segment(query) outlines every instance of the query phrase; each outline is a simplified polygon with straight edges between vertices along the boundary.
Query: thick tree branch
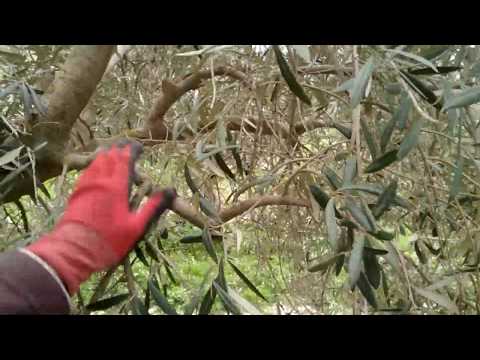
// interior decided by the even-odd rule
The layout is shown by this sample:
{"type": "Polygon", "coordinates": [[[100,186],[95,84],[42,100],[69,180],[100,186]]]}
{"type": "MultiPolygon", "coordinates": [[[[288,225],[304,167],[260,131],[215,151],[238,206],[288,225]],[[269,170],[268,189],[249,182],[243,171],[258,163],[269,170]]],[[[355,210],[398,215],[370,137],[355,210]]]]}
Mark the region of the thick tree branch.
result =
{"type": "MultiPolygon", "coordinates": [[[[279,206],[289,206],[308,207],[311,205],[308,201],[290,196],[264,195],[255,197],[240,202],[226,209],[221,210],[219,214],[220,218],[224,223],[245,213],[249,210],[255,208],[274,205],[279,206]]],[[[184,200],[180,198],[177,198],[173,205],[172,210],[174,212],[179,216],[185,219],[194,225],[201,228],[204,226],[203,216],[184,200]]]]}

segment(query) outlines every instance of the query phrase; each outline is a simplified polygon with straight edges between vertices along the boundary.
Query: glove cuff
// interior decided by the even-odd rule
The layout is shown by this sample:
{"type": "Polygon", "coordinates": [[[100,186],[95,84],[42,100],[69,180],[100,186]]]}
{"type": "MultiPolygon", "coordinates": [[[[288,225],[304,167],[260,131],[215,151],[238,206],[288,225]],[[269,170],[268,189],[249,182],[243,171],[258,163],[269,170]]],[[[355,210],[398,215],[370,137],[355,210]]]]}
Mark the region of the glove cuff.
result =
{"type": "Polygon", "coordinates": [[[26,248],[46,262],[56,271],[61,279],[64,283],[70,295],[74,295],[78,291],[80,284],[87,280],[94,272],[105,270],[119,261],[118,256],[105,242],[101,240],[96,232],[80,224],[71,222],[61,224],[50,233],[45,235],[31,245],[26,248]]]}

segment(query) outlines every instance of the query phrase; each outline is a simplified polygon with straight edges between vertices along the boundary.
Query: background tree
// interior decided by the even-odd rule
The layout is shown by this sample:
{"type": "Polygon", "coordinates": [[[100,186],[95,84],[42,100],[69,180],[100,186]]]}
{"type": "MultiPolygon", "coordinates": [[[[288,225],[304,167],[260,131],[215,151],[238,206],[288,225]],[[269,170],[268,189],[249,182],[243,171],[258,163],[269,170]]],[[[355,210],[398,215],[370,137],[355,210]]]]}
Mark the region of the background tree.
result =
{"type": "Polygon", "coordinates": [[[176,186],[179,196],[173,210],[119,267],[94,277],[83,286],[77,298],[78,313],[259,313],[282,312],[323,313],[478,313],[479,216],[477,211],[479,158],[479,47],[450,45],[346,46],[337,45],[241,46],[234,45],[123,46],[0,46],[0,203],[3,209],[0,242],[1,250],[27,244],[51,226],[61,213],[78,171],[88,165],[98,149],[126,136],[140,141],[148,148],[140,168],[142,176],[131,201],[137,206],[156,186],[176,186]]]}

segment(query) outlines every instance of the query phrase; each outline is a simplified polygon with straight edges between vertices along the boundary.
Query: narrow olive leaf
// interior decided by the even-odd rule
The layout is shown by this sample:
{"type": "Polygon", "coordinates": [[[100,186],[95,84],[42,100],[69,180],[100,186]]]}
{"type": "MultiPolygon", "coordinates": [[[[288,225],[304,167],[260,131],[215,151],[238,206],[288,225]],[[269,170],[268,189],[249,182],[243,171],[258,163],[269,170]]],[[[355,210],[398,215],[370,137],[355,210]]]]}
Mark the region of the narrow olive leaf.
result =
{"type": "Polygon", "coordinates": [[[394,201],[396,196],[397,186],[397,181],[395,180],[390,183],[380,195],[377,201],[373,210],[373,214],[377,219],[392,205],[394,201]]]}
{"type": "Polygon", "coordinates": [[[322,260],[317,261],[312,265],[308,267],[308,271],[313,273],[314,272],[323,271],[327,269],[335,263],[336,263],[338,257],[339,257],[344,254],[336,254],[336,255],[321,259],[322,260]]]}
{"type": "Polygon", "coordinates": [[[342,181],[334,171],[328,167],[325,167],[323,171],[323,172],[330,184],[334,191],[342,187],[342,181]]]}
{"type": "Polygon", "coordinates": [[[384,241],[389,241],[393,240],[395,236],[393,233],[387,232],[383,230],[377,230],[379,231],[372,233],[368,233],[377,239],[384,241]]]}
{"type": "Polygon", "coordinates": [[[105,299],[103,299],[87,305],[86,309],[90,311],[94,311],[105,310],[117,305],[123,302],[127,299],[129,298],[130,294],[126,293],[122,294],[116,295],[115,296],[105,299]]]}
{"type": "Polygon", "coordinates": [[[361,206],[361,208],[367,217],[372,229],[373,229],[372,233],[377,233],[378,229],[375,218],[372,213],[369,207],[366,202],[363,198],[360,198],[361,206]]]}
{"type": "Polygon", "coordinates": [[[150,307],[150,295],[151,293],[148,287],[147,288],[145,291],[144,305],[146,309],[149,309],[150,307]]]}
{"type": "Polygon", "coordinates": [[[399,116],[397,115],[400,111],[400,109],[398,109],[392,116],[390,120],[388,121],[383,130],[380,139],[380,148],[383,153],[389,143],[399,116]]]}
{"type": "Polygon", "coordinates": [[[150,279],[148,281],[148,287],[151,293],[151,295],[156,304],[160,307],[165,314],[170,315],[177,315],[177,313],[175,309],[170,305],[165,297],[159,289],[155,286],[154,282],[150,279]]]}
{"type": "Polygon", "coordinates": [[[26,84],[22,83],[21,82],[20,89],[23,99],[23,108],[24,112],[25,120],[27,123],[31,121],[32,117],[32,99],[30,93],[27,88],[26,84]]]}
{"type": "Polygon", "coordinates": [[[450,109],[461,108],[459,107],[464,107],[480,102],[480,87],[474,87],[461,92],[461,93],[451,96],[445,103],[441,111],[446,111],[450,109]]]}
{"type": "Polygon", "coordinates": [[[221,220],[215,208],[211,202],[204,197],[202,197],[204,196],[200,197],[200,209],[209,217],[217,221],[217,222],[221,222],[221,220]]]}
{"type": "Polygon", "coordinates": [[[433,291],[425,290],[427,289],[414,288],[417,293],[422,296],[432,301],[445,308],[451,313],[457,313],[459,312],[458,308],[454,302],[453,302],[446,296],[433,291]]]}
{"type": "Polygon", "coordinates": [[[439,105],[437,102],[437,97],[433,91],[424,84],[424,83],[413,76],[408,74],[404,71],[400,71],[400,75],[404,78],[409,86],[423,98],[430,104],[435,105],[438,109],[439,105]]]}
{"type": "Polygon", "coordinates": [[[408,93],[404,92],[400,101],[399,107],[398,108],[395,114],[396,118],[396,123],[399,129],[405,129],[407,124],[408,117],[410,112],[413,107],[413,102],[408,93]]]}
{"type": "Polygon", "coordinates": [[[241,315],[241,313],[237,306],[235,302],[230,296],[227,291],[226,291],[218,284],[217,280],[213,280],[213,286],[214,286],[226,310],[234,314],[235,315],[241,315]]]}
{"type": "Polygon", "coordinates": [[[416,146],[419,140],[420,134],[423,124],[423,119],[416,119],[411,126],[401,143],[397,153],[397,160],[401,160],[406,157],[411,150],[416,146]]]}
{"type": "Polygon", "coordinates": [[[383,190],[384,189],[380,186],[375,184],[352,184],[354,185],[343,186],[337,190],[340,192],[351,191],[358,191],[367,193],[375,195],[380,195],[383,190]]]}
{"type": "Polygon", "coordinates": [[[134,250],[137,257],[144,265],[148,267],[149,265],[149,264],[143,253],[143,252],[139,246],[140,245],[136,245],[134,250]]]}
{"type": "Polygon", "coordinates": [[[352,131],[351,128],[348,128],[342,125],[337,123],[333,123],[332,126],[348,139],[351,139],[352,135],[352,131]]]}
{"type": "Polygon", "coordinates": [[[243,297],[237,292],[233,289],[231,287],[228,291],[228,293],[231,298],[242,312],[246,314],[255,315],[262,315],[262,313],[251,303],[243,297]]]}
{"type": "Polygon", "coordinates": [[[19,91],[19,86],[20,86],[18,82],[14,82],[2,90],[0,90],[0,99],[8,95],[16,93],[19,91]]]}
{"type": "Polygon", "coordinates": [[[202,241],[205,247],[207,252],[214,261],[218,264],[218,260],[212,240],[210,232],[207,227],[205,227],[202,234],[202,241]]]}
{"type": "Polygon", "coordinates": [[[321,207],[323,209],[325,209],[330,199],[330,197],[319,187],[315,185],[310,185],[309,188],[314,198],[318,203],[321,207]]]}
{"type": "Polygon", "coordinates": [[[238,268],[238,267],[233,264],[229,259],[228,262],[231,266],[234,271],[254,293],[265,301],[268,302],[268,301],[265,297],[253,284],[238,268]]]}
{"type": "Polygon", "coordinates": [[[348,210],[357,223],[368,232],[375,232],[376,229],[374,228],[370,222],[367,214],[366,213],[364,208],[359,206],[354,202],[352,198],[348,197],[347,196],[345,203],[346,206],[348,210]]]}
{"type": "Polygon", "coordinates": [[[425,264],[427,261],[426,257],[421,250],[419,245],[418,240],[414,242],[414,249],[417,256],[421,264],[425,264]]]}
{"type": "Polygon", "coordinates": [[[342,254],[337,258],[335,266],[335,274],[337,277],[340,273],[343,267],[345,259],[345,255],[343,254],[342,254]]]}
{"type": "MultiPolygon", "coordinates": [[[[367,248],[364,248],[363,259],[365,270],[366,275],[369,283],[376,289],[379,287],[381,278],[380,267],[377,259],[374,253],[370,250],[367,251],[367,248]]],[[[373,249],[376,250],[378,249],[373,249]]]]}
{"type": "Polygon", "coordinates": [[[47,115],[47,108],[42,101],[42,100],[37,94],[30,86],[26,85],[27,90],[28,90],[33,103],[33,104],[37,110],[40,115],[45,116],[47,115]]]}
{"type": "Polygon", "coordinates": [[[334,90],[334,92],[338,92],[347,91],[352,89],[355,83],[355,79],[349,79],[343,83],[334,90]]]}
{"type": "Polygon", "coordinates": [[[237,167],[237,171],[239,176],[243,176],[244,175],[244,171],[242,161],[239,153],[237,148],[235,148],[231,150],[231,151],[237,167]]]}
{"type": "Polygon", "coordinates": [[[369,150],[373,160],[374,159],[378,156],[379,152],[378,148],[377,143],[374,138],[374,137],[370,131],[369,127],[364,118],[362,117],[360,118],[361,128],[363,133],[366,140],[367,145],[369,149],[369,150]]]}
{"type": "Polygon", "coordinates": [[[200,303],[204,299],[204,295],[208,289],[206,289],[211,287],[212,275],[215,269],[215,266],[211,266],[206,272],[199,287],[195,292],[192,297],[189,303],[184,306],[184,312],[183,310],[184,315],[192,315],[195,310],[199,307],[200,303]]]}
{"type": "Polygon", "coordinates": [[[356,236],[353,245],[348,264],[348,269],[350,281],[350,285],[352,289],[353,289],[357,282],[360,276],[362,268],[363,249],[365,242],[365,237],[362,235],[356,236]]]}
{"type": "Polygon", "coordinates": [[[279,45],[273,45],[273,48],[280,71],[282,76],[286,82],[290,90],[301,100],[305,103],[311,106],[311,102],[301,86],[297,81],[288,64],[284,58],[278,46],[279,45]]]}
{"type": "Polygon", "coordinates": [[[214,155],[214,158],[216,162],[219,167],[228,177],[234,181],[235,181],[235,176],[229,168],[227,164],[225,162],[223,158],[220,153],[218,153],[214,155]]]}
{"type": "Polygon", "coordinates": [[[430,68],[424,68],[408,69],[408,72],[413,75],[429,75],[442,74],[446,74],[464,69],[460,66],[439,66],[437,67],[436,68],[437,72],[430,68]]]}
{"type": "Polygon", "coordinates": [[[220,286],[226,291],[228,291],[225,274],[224,267],[224,257],[222,256],[218,264],[218,273],[216,279],[217,282],[219,286],[220,286]]]}
{"type": "Polygon", "coordinates": [[[180,243],[188,244],[195,243],[201,243],[202,241],[202,234],[198,235],[187,235],[180,239],[180,243]]]}
{"type": "Polygon", "coordinates": [[[414,60],[430,68],[431,71],[433,71],[433,74],[437,74],[438,70],[436,66],[430,61],[420,56],[400,50],[396,49],[388,49],[387,51],[395,53],[414,60]]]}
{"type": "Polygon", "coordinates": [[[325,208],[325,218],[327,230],[327,234],[328,240],[333,249],[336,249],[337,245],[337,226],[335,212],[335,199],[331,198],[328,202],[325,208]]]}
{"type": "Polygon", "coordinates": [[[346,160],[346,161],[344,169],[343,184],[343,186],[351,185],[353,180],[357,174],[357,161],[355,157],[351,156],[346,160]]]}
{"type": "Polygon", "coordinates": [[[361,272],[358,280],[356,284],[362,294],[367,301],[373,308],[377,309],[378,305],[376,300],[374,291],[371,286],[364,274],[361,272]]]}
{"type": "Polygon", "coordinates": [[[463,170],[464,164],[464,160],[463,156],[459,156],[454,172],[449,195],[449,202],[453,201],[456,198],[460,191],[462,182],[463,170]]]}
{"type": "MultiPolygon", "coordinates": [[[[163,228],[160,233],[160,238],[165,239],[167,239],[169,234],[169,233],[167,228],[163,228]]],[[[160,244],[160,248],[162,248],[162,247],[160,244]]],[[[161,242],[159,243],[161,244],[161,242]]]]}
{"type": "Polygon", "coordinates": [[[367,167],[364,172],[367,173],[371,173],[379,171],[390,165],[397,160],[397,155],[398,149],[394,149],[384,154],[380,157],[376,159],[371,163],[367,167]]]}
{"type": "Polygon", "coordinates": [[[2,166],[11,162],[18,158],[19,155],[23,148],[23,146],[21,146],[17,148],[6,153],[0,157],[0,166],[2,166]]]}
{"type": "Polygon", "coordinates": [[[200,315],[207,315],[210,313],[216,298],[217,292],[212,282],[211,286],[205,295],[201,303],[198,313],[200,315]]]}
{"type": "Polygon", "coordinates": [[[189,169],[187,164],[185,162],[184,169],[184,176],[187,184],[192,192],[192,194],[199,192],[199,191],[193,180],[189,169]]]}
{"type": "Polygon", "coordinates": [[[145,250],[148,255],[154,260],[157,262],[161,261],[160,260],[155,250],[150,242],[146,241],[145,244],[145,250]]]}
{"type": "Polygon", "coordinates": [[[228,146],[219,147],[209,152],[205,153],[198,153],[197,151],[197,160],[201,162],[218,153],[220,153],[230,149],[237,148],[238,148],[238,145],[226,145],[228,146]]]}
{"type": "Polygon", "coordinates": [[[393,95],[398,95],[401,93],[402,89],[401,84],[397,82],[393,83],[389,83],[384,86],[386,87],[384,87],[387,93],[393,95]]]}
{"type": "Polygon", "coordinates": [[[355,79],[353,87],[352,86],[351,105],[354,109],[358,105],[365,95],[365,91],[369,80],[374,70],[375,64],[372,56],[362,67],[359,72],[355,79]]]}
{"type": "Polygon", "coordinates": [[[366,246],[364,248],[364,251],[373,254],[371,255],[376,255],[376,256],[380,255],[384,255],[388,254],[388,250],[373,248],[366,246]]]}
{"type": "Polygon", "coordinates": [[[146,309],[143,302],[136,296],[134,296],[132,300],[131,307],[132,311],[134,315],[149,315],[148,310],[149,309],[146,309]]]}
{"type": "Polygon", "coordinates": [[[172,273],[170,269],[170,265],[166,262],[164,262],[164,267],[166,271],[167,275],[172,283],[175,285],[179,284],[178,283],[172,273]]]}

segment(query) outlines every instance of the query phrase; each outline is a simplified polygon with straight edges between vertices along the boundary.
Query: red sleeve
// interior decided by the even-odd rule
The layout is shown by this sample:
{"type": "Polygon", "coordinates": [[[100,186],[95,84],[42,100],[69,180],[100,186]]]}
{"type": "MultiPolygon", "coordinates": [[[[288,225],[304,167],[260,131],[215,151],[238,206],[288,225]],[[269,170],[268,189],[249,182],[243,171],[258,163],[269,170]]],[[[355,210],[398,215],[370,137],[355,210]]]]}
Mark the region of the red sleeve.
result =
{"type": "Polygon", "coordinates": [[[24,249],[0,253],[0,314],[70,314],[70,309],[69,296],[60,280],[52,268],[42,260],[34,254],[24,249]]]}

